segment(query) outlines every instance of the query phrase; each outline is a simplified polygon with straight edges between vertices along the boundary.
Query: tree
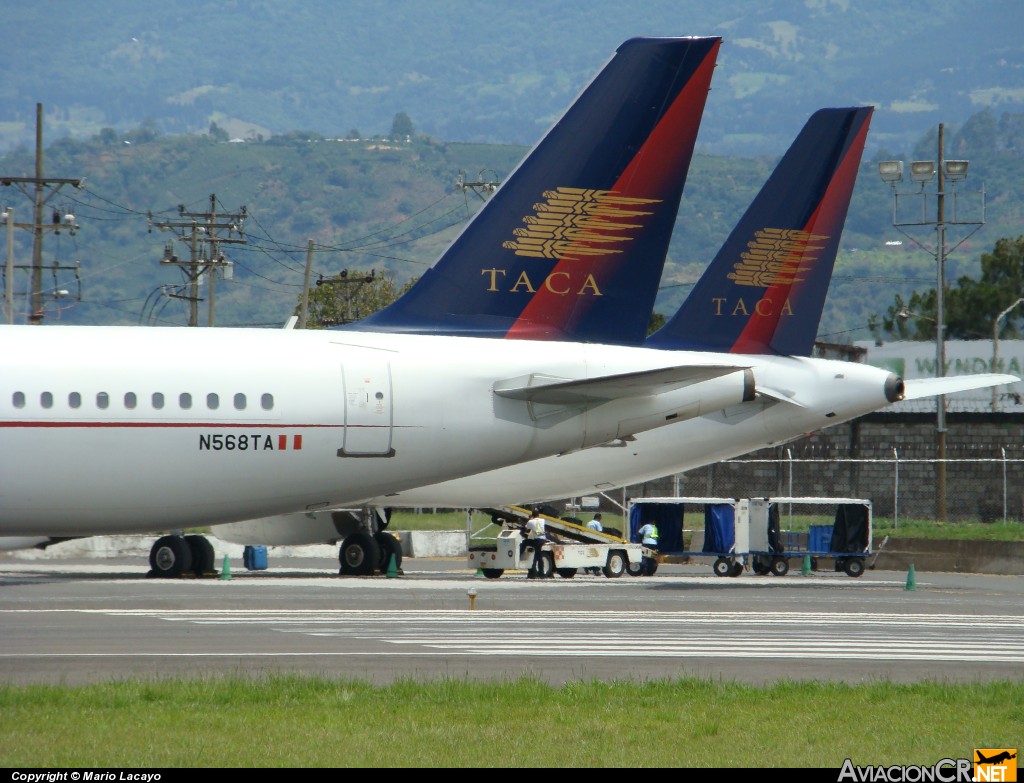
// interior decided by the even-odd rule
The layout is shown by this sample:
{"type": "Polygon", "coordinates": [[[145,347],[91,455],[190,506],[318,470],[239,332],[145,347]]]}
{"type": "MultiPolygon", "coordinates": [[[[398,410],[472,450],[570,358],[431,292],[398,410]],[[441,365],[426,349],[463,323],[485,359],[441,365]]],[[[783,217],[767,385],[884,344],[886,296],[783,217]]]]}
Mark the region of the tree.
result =
{"type": "Polygon", "coordinates": [[[210,137],[215,141],[220,142],[225,142],[229,140],[229,136],[228,132],[219,126],[215,121],[211,121],[208,132],[210,137]]]}
{"type": "Polygon", "coordinates": [[[390,139],[397,141],[411,139],[414,132],[414,126],[409,116],[404,112],[399,112],[394,117],[391,130],[390,139]]]}
{"type": "MultiPolygon", "coordinates": [[[[1024,235],[1017,238],[999,238],[991,252],[981,254],[981,278],[977,280],[965,275],[959,278],[955,286],[949,288],[944,297],[944,315],[947,339],[978,339],[990,336],[995,317],[1024,294],[1024,235]]],[[[880,319],[882,333],[904,339],[929,340],[936,338],[936,292],[933,288],[924,292],[914,291],[908,301],[897,295],[893,304],[880,319]]],[[[1018,337],[1022,317],[1011,311],[1001,324],[1003,336],[1018,337]]]]}
{"type": "MultiPolygon", "coordinates": [[[[357,321],[387,306],[413,285],[415,277],[399,290],[392,273],[377,274],[374,270],[344,270],[335,277],[321,279],[309,292],[309,304],[306,324],[308,328],[323,328],[357,321]]],[[[295,315],[299,314],[302,298],[300,293],[295,315]]]]}

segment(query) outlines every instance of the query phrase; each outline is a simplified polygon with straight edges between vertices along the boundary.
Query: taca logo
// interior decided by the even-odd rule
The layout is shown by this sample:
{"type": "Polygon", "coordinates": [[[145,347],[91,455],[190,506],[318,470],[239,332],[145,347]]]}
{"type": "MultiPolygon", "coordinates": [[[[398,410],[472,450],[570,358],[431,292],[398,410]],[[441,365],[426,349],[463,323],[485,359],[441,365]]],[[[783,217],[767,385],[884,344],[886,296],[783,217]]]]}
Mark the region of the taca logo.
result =
{"type": "Polygon", "coordinates": [[[516,255],[560,260],[567,257],[579,258],[608,255],[622,252],[616,245],[633,240],[631,235],[643,226],[634,220],[653,213],[638,208],[660,202],[659,200],[622,196],[613,191],[563,187],[543,192],[545,201],[534,205],[535,214],[522,218],[526,227],[514,229],[515,240],[505,241],[502,246],[514,251],[516,255]]]}

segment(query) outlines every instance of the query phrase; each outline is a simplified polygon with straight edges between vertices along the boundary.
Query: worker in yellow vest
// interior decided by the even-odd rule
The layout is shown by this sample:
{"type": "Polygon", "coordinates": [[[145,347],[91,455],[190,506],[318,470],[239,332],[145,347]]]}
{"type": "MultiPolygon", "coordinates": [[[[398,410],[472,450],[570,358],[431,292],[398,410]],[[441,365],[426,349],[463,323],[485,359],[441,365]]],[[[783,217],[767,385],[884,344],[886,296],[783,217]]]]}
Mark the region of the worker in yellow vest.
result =
{"type": "Polygon", "coordinates": [[[638,529],[637,534],[644,548],[644,553],[641,564],[641,573],[648,576],[653,575],[656,569],[657,561],[654,557],[648,555],[648,550],[652,550],[656,555],[659,545],[659,533],[656,525],[653,521],[647,523],[638,529]]]}

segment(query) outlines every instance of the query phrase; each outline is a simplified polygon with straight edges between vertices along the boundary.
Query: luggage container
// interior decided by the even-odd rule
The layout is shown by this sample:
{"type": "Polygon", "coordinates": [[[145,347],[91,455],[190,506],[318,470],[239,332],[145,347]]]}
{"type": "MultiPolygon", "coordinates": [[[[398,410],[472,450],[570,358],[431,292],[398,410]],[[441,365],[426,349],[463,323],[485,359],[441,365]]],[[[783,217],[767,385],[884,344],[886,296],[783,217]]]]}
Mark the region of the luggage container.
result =
{"type": "Polygon", "coordinates": [[[638,529],[647,522],[654,522],[659,530],[659,556],[713,557],[712,570],[718,576],[740,576],[750,554],[751,536],[756,526],[751,525],[751,510],[757,515],[763,502],[757,499],[713,497],[656,497],[630,499],[627,503],[630,539],[635,539],[638,529]],[[684,521],[694,515],[703,519],[703,531],[685,530],[684,521]],[[699,540],[700,548],[695,545],[699,540]]]}
{"type": "Polygon", "coordinates": [[[872,555],[872,505],[870,500],[861,498],[793,497],[728,498],[688,497],[631,498],[627,504],[630,538],[645,522],[652,521],[660,528],[660,555],[692,558],[713,557],[712,570],[718,576],[739,576],[746,568],[759,575],[785,576],[790,571],[790,561],[799,558],[815,570],[825,561],[832,561],[835,569],[856,578],[864,573],[866,559],[872,555]],[[703,530],[685,528],[685,520],[695,517],[703,519],[703,530]]]}
{"type": "Polygon", "coordinates": [[[762,549],[754,548],[751,554],[751,570],[759,574],[785,575],[789,569],[789,561],[797,557],[811,570],[818,570],[824,561],[832,561],[833,570],[843,572],[852,577],[860,577],[865,569],[865,561],[872,555],[873,532],[872,502],[866,498],[792,497],[765,498],[769,505],[768,522],[768,546],[762,549]],[[807,526],[806,532],[784,529],[807,526]],[[815,525],[815,520],[830,520],[828,524],[819,522],[815,525]]]}

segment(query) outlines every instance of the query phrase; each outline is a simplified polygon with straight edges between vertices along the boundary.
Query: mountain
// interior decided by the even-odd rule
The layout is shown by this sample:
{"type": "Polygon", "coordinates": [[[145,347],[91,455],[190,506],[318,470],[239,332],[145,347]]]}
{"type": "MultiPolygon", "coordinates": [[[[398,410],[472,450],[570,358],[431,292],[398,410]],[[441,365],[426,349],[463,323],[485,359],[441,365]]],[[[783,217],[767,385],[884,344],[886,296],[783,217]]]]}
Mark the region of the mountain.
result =
{"type": "Polygon", "coordinates": [[[113,0],[87,6],[52,1],[4,4],[6,39],[0,58],[0,151],[33,142],[36,103],[43,103],[49,137],[87,138],[107,127],[119,132],[144,126],[165,134],[205,132],[213,121],[232,136],[256,139],[304,129],[329,137],[388,133],[396,113],[406,112],[418,133],[443,140],[532,145],[625,38],[646,35],[722,35],[724,40],[698,148],[707,154],[781,155],[811,112],[824,106],[876,105],[868,151],[911,148],[924,129],[942,122],[959,125],[986,106],[997,114],[1024,111],[1022,28],[1024,5],[1017,0],[966,3],[955,0],[807,0],[799,4],[788,0],[646,0],[641,4],[599,0],[571,4],[532,0],[514,2],[330,0],[184,0],[163,4],[113,0]]]}
{"type": "MultiPolygon", "coordinates": [[[[44,222],[74,214],[78,229],[45,232],[43,252],[46,322],[185,324],[188,310],[182,268],[160,263],[165,257],[189,258],[190,246],[169,224],[188,222],[187,213],[246,214],[241,226],[245,242],[221,247],[232,266],[233,278],[216,285],[216,325],[281,325],[294,310],[303,284],[308,241],[313,239],[312,279],[336,276],[343,270],[392,274],[399,284],[422,274],[487,196],[457,182],[501,181],[526,153],[525,146],[443,142],[420,134],[408,140],[327,138],[310,131],[294,131],[258,141],[231,143],[210,135],[162,135],[148,126],[81,139],[61,138],[45,146],[45,175],[86,181],[81,189],[64,187],[48,201],[44,222]]],[[[892,225],[892,192],[878,176],[877,157],[862,162],[819,336],[833,343],[869,338],[868,319],[893,303],[893,296],[934,287],[935,259],[906,241],[898,247],[886,243],[903,238],[892,225]]],[[[977,272],[979,255],[992,249],[998,238],[1024,236],[1024,114],[995,115],[987,109],[944,131],[947,155],[970,159],[970,175],[959,191],[962,198],[985,186],[988,203],[985,225],[958,247],[960,231],[949,228],[948,281],[977,272]]],[[[774,167],[775,156],[741,157],[697,154],[691,167],[657,304],[663,314],[676,309],[774,167]]],[[[34,176],[34,151],[22,149],[0,156],[0,178],[34,176]]],[[[31,223],[32,201],[12,186],[0,188],[18,223],[31,223]]],[[[935,158],[936,131],[928,128],[902,159],[935,158]]],[[[31,261],[31,233],[16,229],[15,263],[23,267],[31,261]]],[[[28,277],[20,268],[14,276],[19,322],[26,316],[28,277]]],[[[934,241],[934,224],[916,232],[923,244],[934,241]]],[[[208,294],[202,287],[199,323],[206,323],[208,294]]]]}

